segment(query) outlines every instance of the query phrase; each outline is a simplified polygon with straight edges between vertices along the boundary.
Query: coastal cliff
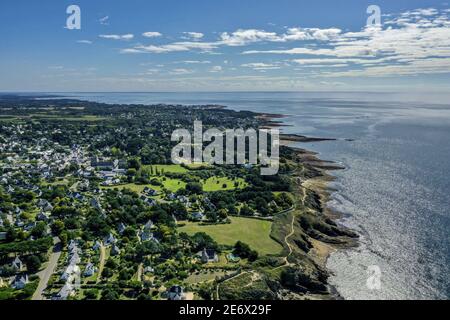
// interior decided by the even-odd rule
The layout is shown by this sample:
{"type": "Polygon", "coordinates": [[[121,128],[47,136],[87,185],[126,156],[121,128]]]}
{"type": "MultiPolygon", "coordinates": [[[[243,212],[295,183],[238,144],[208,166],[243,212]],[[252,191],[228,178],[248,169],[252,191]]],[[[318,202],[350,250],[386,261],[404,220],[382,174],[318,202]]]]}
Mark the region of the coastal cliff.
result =
{"type": "MultiPolygon", "coordinates": [[[[327,259],[332,251],[351,247],[357,245],[358,235],[335,222],[339,215],[326,207],[330,194],[329,182],[335,178],[327,172],[344,168],[332,162],[319,159],[315,153],[302,149],[289,146],[294,142],[311,142],[328,141],[336,139],[311,138],[299,135],[280,134],[280,169],[279,174],[290,183],[290,192],[295,200],[292,208],[274,216],[271,234],[271,238],[280,244],[283,249],[280,254],[261,257],[251,267],[240,270],[230,278],[218,283],[216,290],[216,299],[243,300],[247,299],[258,300],[309,300],[342,299],[338,292],[327,282],[330,274],[326,267],[327,259]]],[[[273,119],[283,119],[283,115],[265,114],[260,114],[254,117],[260,121],[260,128],[280,128],[284,123],[273,119]]]]}

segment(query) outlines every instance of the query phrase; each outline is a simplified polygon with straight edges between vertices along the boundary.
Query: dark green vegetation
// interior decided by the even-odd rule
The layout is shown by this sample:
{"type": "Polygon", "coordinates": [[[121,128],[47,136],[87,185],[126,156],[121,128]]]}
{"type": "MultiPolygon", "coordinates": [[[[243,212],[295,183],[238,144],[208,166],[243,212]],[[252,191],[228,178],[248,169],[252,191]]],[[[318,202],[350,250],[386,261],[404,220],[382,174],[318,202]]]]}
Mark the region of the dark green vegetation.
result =
{"type": "Polygon", "coordinates": [[[275,176],[261,176],[259,167],[215,165],[183,166],[172,165],[170,161],[171,150],[176,143],[170,141],[171,133],[178,128],[192,128],[194,119],[203,121],[204,127],[233,128],[257,127],[263,124],[253,113],[232,111],[214,106],[174,106],[110,105],[68,100],[37,100],[10,96],[0,98],[0,170],[3,178],[0,183],[0,276],[5,286],[0,292],[0,299],[28,299],[38,284],[32,279],[54,257],[53,240],[58,240],[63,249],[44,292],[46,298],[75,299],[164,299],[166,290],[173,285],[182,285],[188,297],[199,299],[257,299],[298,298],[305,294],[318,294],[328,297],[327,273],[311,253],[315,240],[344,245],[353,234],[338,227],[324,212],[320,190],[302,188],[302,181],[323,176],[323,172],[310,165],[298,150],[282,147],[280,173],[275,176]],[[9,285],[12,278],[22,274],[31,276],[25,288],[14,290],[9,285]],[[74,274],[73,265],[81,269],[81,286],[75,290],[71,286],[74,274]],[[22,263],[19,269],[12,267],[17,257],[22,263]]]}

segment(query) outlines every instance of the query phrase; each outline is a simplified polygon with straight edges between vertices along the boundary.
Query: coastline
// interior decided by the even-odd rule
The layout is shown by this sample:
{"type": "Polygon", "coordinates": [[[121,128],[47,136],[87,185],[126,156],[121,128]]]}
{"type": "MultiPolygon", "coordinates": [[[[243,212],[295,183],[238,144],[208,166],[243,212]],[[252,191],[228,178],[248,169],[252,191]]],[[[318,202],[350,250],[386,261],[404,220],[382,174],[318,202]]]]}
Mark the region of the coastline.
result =
{"type": "MultiPolygon", "coordinates": [[[[327,262],[331,254],[339,250],[345,250],[359,246],[359,236],[351,230],[337,223],[343,214],[332,209],[328,205],[332,192],[337,190],[332,189],[329,184],[336,179],[329,171],[342,170],[346,168],[331,161],[322,160],[318,157],[318,153],[305,149],[292,146],[292,143],[300,143],[330,141],[338,141],[334,138],[323,138],[311,137],[295,134],[286,134],[280,133],[280,145],[292,150],[303,165],[309,167],[315,171],[317,175],[313,177],[301,181],[300,185],[296,187],[296,191],[302,190],[305,192],[308,190],[318,197],[321,210],[317,210],[315,214],[322,214],[333,225],[342,230],[345,236],[341,237],[316,239],[312,238],[310,240],[312,247],[307,254],[319,267],[325,270],[327,279],[323,283],[328,288],[331,299],[339,300],[343,299],[337,289],[328,283],[328,278],[331,274],[327,266],[327,262]]],[[[255,117],[263,122],[261,128],[266,129],[278,129],[288,126],[281,121],[276,121],[273,119],[282,119],[288,117],[287,115],[277,114],[262,114],[255,117]]],[[[322,295],[310,294],[302,297],[306,299],[324,299],[322,295]]],[[[294,174],[290,174],[292,178],[296,178],[294,174]]]]}

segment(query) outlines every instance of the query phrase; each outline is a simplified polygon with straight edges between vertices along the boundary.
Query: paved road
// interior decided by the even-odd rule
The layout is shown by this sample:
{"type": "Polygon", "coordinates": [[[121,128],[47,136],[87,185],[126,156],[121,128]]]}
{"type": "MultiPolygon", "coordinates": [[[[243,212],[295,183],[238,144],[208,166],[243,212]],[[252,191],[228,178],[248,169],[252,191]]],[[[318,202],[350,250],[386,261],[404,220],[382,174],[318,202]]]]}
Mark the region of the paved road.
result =
{"type": "Polygon", "coordinates": [[[48,281],[49,281],[57,266],[57,264],[61,254],[61,243],[58,237],[53,238],[54,242],[54,247],[47,265],[45,269],[39,272],[38,275],[40,279],[38,286],[35,292],[32,297],[32,300],[45,300],[45,297],[43,295],[44,290],[47,288],[48,281]]]}

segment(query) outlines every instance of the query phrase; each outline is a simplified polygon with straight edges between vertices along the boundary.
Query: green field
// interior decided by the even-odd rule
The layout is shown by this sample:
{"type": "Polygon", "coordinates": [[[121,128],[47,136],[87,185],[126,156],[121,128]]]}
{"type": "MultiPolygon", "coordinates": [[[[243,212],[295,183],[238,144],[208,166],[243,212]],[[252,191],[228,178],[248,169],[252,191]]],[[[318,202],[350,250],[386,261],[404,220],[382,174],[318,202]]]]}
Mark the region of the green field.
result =
{"type": "Polygon", "coordinates": [[[54,114],[50,113],[42,114],[37,113],[35,114],[31,114],[26,116],[22,116],[4,115],[0,116],[0,121],[4,121],[25,120],[30,120],[28,119],[37,120],[55,120],[76,121],[85,121],[89,122],[102,121],[108,118],[92,115],[88,115],[74,116],[62,114],[54,114]]]}
{"type": "Polygon", "coordinates": [[[160,172],[159,173],[159,174],[170,173],[186,173],[189,171],[188,170],[180,165],[144,165],[143,167],[144,169],[150,171],[152,167],[153,169],[153,171],[156,176],[156,171],[160,172]]]}
{"type": "Polygon", "coordinates": [[[232,224],[220,225],[209,225],[203,226],[197,223],[188,222],[185,226],[180,227],[179,231],[192,235],[198,232],[204,232],[211,236],[216,241],[220,244],[233,245],[239,240],[250,245],[252,249],[256,250],[261,254],[265,255],[270,254],[279,254],[282,249],[281,245],[270,238],[272,222],[255,219],[236,217],[230,217],[232,224]]]}
{"type": "Polygon", "coordinates": [[[211,167],[211,165],[207,163],[193,163],[191,164],[187,164],[186,167],[191,170],[202,169],[207,169],[211,167]]]}
{"type": "Polygon", "coordinates": [[[247,185],[245,181],[241,178],[238,178],[233,180],[227,177],[212,177],[204,181],[202,181],[203,186],[203,190],[206,192],[210,192],[221,191],[232,190],[236,189],[235,184],[237,181],[238,185],[237,189],[242,189],[246,187],[247,185]],[[224,185],[226,185],[225,189],[224,185]]]}
{"type": "MultiPolygon", "coordinates": [[[[184,181],[177,179],[172,179],[166,178],[166,181],[160,179],[160,181],[167,190],[169,190],[173,192],[175,192],[186,187],[186,183],[184,181]]],[[[155,185],[155,190],[157,190],[156,187],[155,185]]]]}
{"type": "Polygon", "coordinates": [[[207,270],[207,271],[196,272],[196,273],[190,275],[185,281],[190,284],[194,284],[198,283],[211,281],[215,279],[217,277],[222,277],[227,274],[225,273],[227,272],[219,271],[212,271],[207,270]]]}
{"type": "MultiPolygon", "coordinates": [[[[235,182],[238,182],[238,189],[242,189],[247,186],[246,182],[240,178],[234,180],[224,177],[212,177],[205,181],[202,181],[203,189],[206,192],[210,192],[232,190],[236,189],[235,182]],[[223,188],[224,184],[226,185],[226,188],[223,188]]],[[[172,192],[175,192],[181,189],[186,187],[186,183],[184,181],[177,179],[168,178],[164,181],[162,176],[157,178],[163,185],[163,187],[172,192]]],[[[140,185],[132,183],[117,186],[105,187],[101,187],[105,189],[110,188],[126,189],[126,188],[139,193],[143,191],[145,187],[148,187],[158,191],[159,191],[163,188],[161,186],[145,185],[140,185]]],[[[177,168],[173,168],[173,170],[180,170],[177,168]]],[[[185,170],[187,169],[181,168],[185,170]]]]}
{"type": "MultiPolygon", "coordinates": [[[[137,193],[141,193],[146,187],[148,187],[154,190],[161,191],[162,187],[160,186],[155,186],[150,184],[144,185],[140,185],[132,183],[128,183],[130,184],[126,184],[115,186],[106,186],[101,187],[104,189],[108,189],[108,188],[112,189],[116,188],[121,190],[124,189],[129,189],[137,193]]],[[[180,189],[185,188],[186,184],[186,183],[178,179],[173,179],[167,178],[164,182],[162,178],[157,179],[163,184],[163,187],[172,192],[176,192],[180,189]]]]}

